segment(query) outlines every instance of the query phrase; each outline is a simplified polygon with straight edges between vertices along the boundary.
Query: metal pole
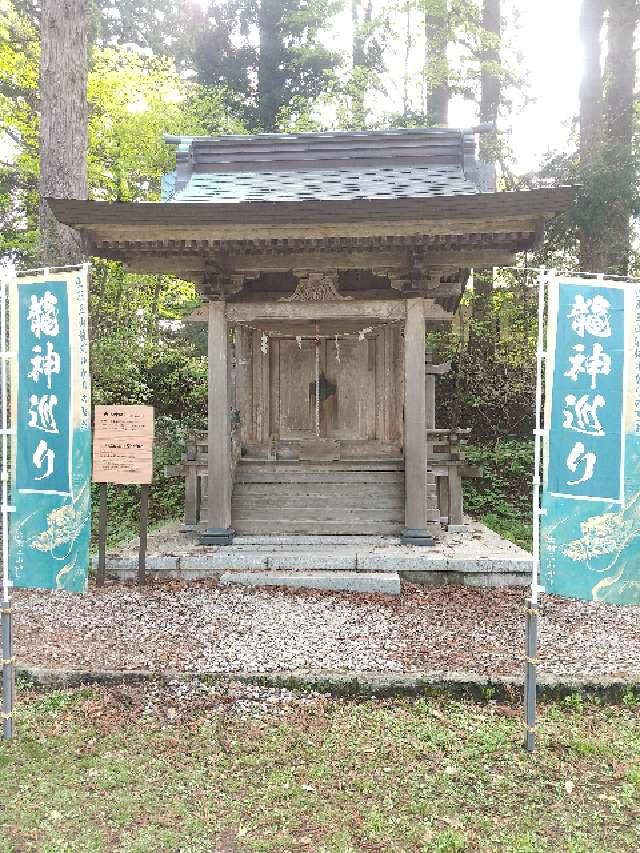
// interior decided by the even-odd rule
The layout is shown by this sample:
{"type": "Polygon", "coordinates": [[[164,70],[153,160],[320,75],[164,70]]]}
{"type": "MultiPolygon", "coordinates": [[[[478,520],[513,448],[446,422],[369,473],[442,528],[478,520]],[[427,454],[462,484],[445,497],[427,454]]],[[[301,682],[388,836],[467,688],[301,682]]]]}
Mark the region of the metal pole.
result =
{"type": "Polygon", "coordinates": [[[138,572],[137,579],[138,584],[143,584],[145,581],[145,561],[147,546],[148,516],[149,502],[149,484],[142,484],[140,494],[140,535],[138,572]]]}
{"type": "Polygon", "coordinates": [[[8,421],[9,398],[7,364],[13,354],[8,351],[7,330],[8,298],[6,274],[0,271],[0,402],[2,409],[1,431],[2,435],[2,468],[0,475],[2,482],[1,496],[2,536],[2,600],[0,605],[2,638],[2,666],[3,680],[1,717],[3,724],[3,739],[13,738],[14,684],[14,662],[12,646],[12,611],[10,595],[9,564],[9,514],[13,508],[9,506],[9,489],[8,446],[10,431],[8,421]]]}
{"type": "Polygon", "coordinates": [[[1,608],[2,648],[3,663],[2,670],[3,677],[2,684],[2,710],[1,715],[3,726],[3,739],[11,739],[14,734],[13,718],[14,704],[14,660],[12,654],[12,615],[11,600],[3,597],[1,608]]]}
{"type": "Polygon", "coordinates": [[[537,664],[537,637],[539,608],[538,605],[540,588],[539,581],[540,546],[540,522],[542,511],[540,504],[541,486],[540,474],[542,443],[544,432],[542,421],[542,398],[543,364],[546,358],[545,345],[545,289],[549,282],[549,273],[544,269],[540,269],[538,277],[538,329],[536,355],[536,383],[533,490],[532,496],[533,524],[532,573],[530,595],[526,603],[526,662],[525,685],[525,712],[526,728],[525,747],[529,753],[534,752],[536,741],[537,664]]]}
{"type": "Polygon", "coordinates": [[[97,586],[103,586],[105,582],[106,566],[106,538],[108,510],[107,505],[107,484],[101,482],[99,492],[99,520],[98,543],[99,548],[98,557],[98,566],[96,580],[97,586]]]}
{"type": "Polygon", "coordinates": [[[537,645],[538,607],[531,598],[526,601],[527,608],[526,613],[526,649],[527,655],[525,689],[526,732],[525,745],[526,751],[533,754],[536,744],[537,682],[537,645]]]}

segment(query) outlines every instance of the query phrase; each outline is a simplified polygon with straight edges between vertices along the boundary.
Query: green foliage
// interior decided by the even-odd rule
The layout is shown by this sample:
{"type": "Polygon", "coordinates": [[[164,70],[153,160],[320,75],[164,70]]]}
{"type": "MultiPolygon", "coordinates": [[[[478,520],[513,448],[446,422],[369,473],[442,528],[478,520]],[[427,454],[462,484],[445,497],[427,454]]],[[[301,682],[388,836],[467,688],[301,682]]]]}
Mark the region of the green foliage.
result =
{"type": "Polygon", "coordinates": [[[460,310],[460,320],[451,330],[429,334],[428,341],[435,362],[451,362],[451,371],[438,379],[436,422],[438,427],[455,426],[471,429],[470,442],[464,453],[468,464],[479,467],[483,473],[480,478],[463,479],[465,511],[504,537],[525,548],[531,548],[532,528],[533,427],[536,382],[537,310],[537,290],[532,279],[524,273],[500,270],[487,296],[479,296],[469,289],[465,293],[460,310]]]}
{"type": "Polygon", "coordinates": [[[526,275],[504,270],[496,279],[494,288],[487,298],[476,296],[470,288],[465,292],[460,309],[461,322],[445,332],[430,333],[427,339],[436,360],[451,362],[452,370],[438,381],[438,426],[470,426],[474,441],[492,442],[497,436],[526,438],[532,434],[535,391],[535,353],[537,334],[537,289],[526,275]]]}
{"type": "Polygon", "coordinates": [[[19,705],[18,738],[0,745],[0,787],[4,791],[2,850],[39,851],[177,851],[205,853],[215,850],[339,853],[370,851],[556,853],[636,853],[640,844],[640,784],[637,710],[613,706],[566,707],[560,715],[542,701],[539,706],[539,745],[534,758],[522,749],[521,708],[496,702],[477,704],[449,699],[409,701],[396,699],[349,702],[295,695],[288,704],[265,702],[266,710],[249,710],[244,693],[235,701],[186,688],[187,699],[180,699],[181,690],[152,683],[24,696],[19,705]],[[574,742],[591,742],[595,748],[581,753],[571,747],[574,742]]]}
{"type": "Polygon", "coordinates": [[[89,134],[89,181],[93,197],[109,200],[126,201],[157,200],[160,196],[160,176],[174,168],[175,150],[163,143],[163,133],[179,134],[234,133],[243,131],[238,122],[227,118],[222,92],[187,81],[176,70],[171,60],[138,54],[128,50],[110,48],[95,50],[88,86],[88,96],[90,107],[89,134]]]}
{"type": "Polygon", "coordinates": [[[464,498],[466,511],[483,522],[500,535],[525,548],[531,548],[532,511],[531,486],[534,465],[533,452],[533,440],[495,438],[494,442],[481,445],[473,444],[468,446],[465,453],[468,463],[482,468],[482,477],[464,479],[464,498]]]}
{"type": "MultiPolygon", "coordinates": [[[[90,298],[90,314],[92,329],[92,364],[93,400],[95,404],[120,403],[140,403],[154,406],[157,432],[154,459],[154,483],[151,490],[150,520],[152,524],[179,517],[182,510],[183,487],[179,480],[163,478],[163,466],[178,462],[183,450],[186,430],[205,428],[207,400],[207,364],[200,352],[199,342],[179,320],[197,301],[193,285],[165,276],[138,276],[125,273],[121,265],[114,262],[97,262],[94,269],[90,298]]],[[[112,487],[109,491],[109,544],[114,545],[136,534],[139,492],[135,487],[112,487]]],[[[97,529],[97,488],[94,488],[94,536],[97,529]]]]}
{"type": "Polygon", "coordinates": [[[0,256],[33,258],[35,252],[36,236],[33,228],[38,206],[37,182],[38,178],[38,126],[35,116],[37,97],[39,51],[38,33],[27,15],[20,13],[9,0],[0,0],[0,256]],[[24,226],[31,223],[31,228],[24,226]]]}
{"type": "Polygon", "coordinates": [[[340,62],[340,56],[323,42],[321,34],[329,26],[339,7],[335,0],[235,0],[230,2],[213,1],[209,3],[194,37],[192,63],[200,82],[210,86],[225,86],[227,107],[252,131],[274,131],[308,113],[310,107],[326,90],[330,76],[340,62]]]}
{"type": "MultiPolygon", "coordinates": [[[[171,59],[149,55],[124,47],[94,47],[88,82],[89,120],[89,145],[88,164],[90,197],[112,201],[143,201],[159,199],[161,175],[174,167],[174,150],[163,143],[163,132],[178,134],[239,133],[244,129],[237,119],[229,118],[222,89],[201,85],[179,73],[171,59]]],[[[36,263],[38,204],[38,154],[39,132],[38,101],[39,49],[38,32],[31,16],[18,11],[12,0],[0,0],[0,150],[5,161],[0,161],[0,256],[8,253],[24,267],[36,263]]]]}

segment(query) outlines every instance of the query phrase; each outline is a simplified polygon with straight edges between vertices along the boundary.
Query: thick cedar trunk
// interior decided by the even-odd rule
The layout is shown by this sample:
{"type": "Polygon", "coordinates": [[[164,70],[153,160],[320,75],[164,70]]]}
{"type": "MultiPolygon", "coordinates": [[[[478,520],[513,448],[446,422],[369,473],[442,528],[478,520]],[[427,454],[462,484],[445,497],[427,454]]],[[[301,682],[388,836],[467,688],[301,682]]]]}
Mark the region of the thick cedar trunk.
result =
{"type": "MultiPolygon", "coordinates": [[[[480,121],[486,123],[497,124],[501,95],[500,64],[501,24],[501,0],[483,0],[482,38],[483,44],[481,76],[480,121]]],[[[469,350],[481,361],[490,361],[495,353],[496,335],[496,323],[493,314],[492,298],[493,284],[493,271],[489,269],[474,270],[473,287],[472,320],[469,339],[469,350]]],[[[497,132],[480,135],[480,159],[486,163],[495,164],[498,156],[497,132]]]]}
{"type": "Polygon", "coordinates": [[[603,82],[601,68],[601,36],[604,20],[605,0],[583,0],[580,19],[580,28],[584,54],[584,72],[580,92],[580,157],[581,179],[584,195],[583,215],[580,226],[580,266],[583,271],[603,271],[605,264],[605,243],[602,225],[597,214],[598,204],[597,191],[598,175],[602,174],[603,134],[603,82]]]}
{"type": "Polygon", "coordinates": [[[360,16],[361,0],[351,0],[352,32],[352,69],[359,67],[366,66],[367,62],[365,43],[365,32],[367,27],[371,20],[372,10],[372,5],[371,0],[369,0],[365,9],[362,21],[360,21],[360,16]]]}
{"type": "Polygon", "coordinates": [[[42,264],[51,266],[79,262],[83,255],[79,234],[55,220],[46,199],[51,198],[87,199],[88,110],[87,101],[87,0],[43,0],[41,18],[40,96],[41,100],[40,141],[40,248],[42,264]]]}
{"type": "Polygon", "coordinates": [[[426,7],[425,20],[426,60],[425,64],[427,91],[427,125],[432,126],[448,126],[449,94],[449,68],[447,54],[449,39],[449,31],[448,8],[447,0],[429,0],[426,7]]]}
{"type": "MultiPolygon", "coordinates": [[[[373,11],[372,0],[367,0],[362,12],[362,0],[351,0],[352,38],[352,71],[369,70],[369,62],[367,54],[366,35],[371,23],[373,11]]],[[[352,95],[351,112],[351,122],[353,128],[364,128],[366,119],[365,96],[365,81],[363,76],[359,81],[354,74],[354,91],[352,95]],[[355,90],[357,85],[361,85],[360,89],[355,90]]]]}
{"type": "Polygon", "coordinates": [[[407,5],[406,13],[405,40],[405,47],[403,71],[403,118],[407,120],[409,109],[409,67],[412,44],[413,44],[412,32],[411,7],[407,5]]]}
{"type": "Polygon", "coordinates": [[[259,54],[258,77],[259,116],[262,129],[266,132],[272,132],[278,130],[278,114],[281,108],[282,88],[284,83],[283,71],[280,67],[283,50],[283,39],[281,22],[282,10],[280,0],[260,0],[259,21],[259,54]]]}
{"type": "Polygon", "coordinates": [[[608,56],[605,72],[604,126],[607,138],[606,151],[608,172],[612,175],[614,192],[608,212],[606,272],[627,276],[629,269],[629,259],[631,248],[631,231],[630,222],[635,191],[636,175],[633,156],[634,96],[636,76],[635,35],[639,14],[637,0],[616,0],[609,3],[608,32],[608,56]]]}
{"type": "MultiPolygon", "coordinates": [[[[482,37],[483,45],[481,67],[480,122],[485,123],[497,124],[501,95],[500,62],[501,32],[501,0],[484,0],[483,5],[482,27],[483,31],[482,37]]],[[[480,136],[480,159],[487,163],[495,163],[497,159],[497,133],[487,133],[480,136]]]]}

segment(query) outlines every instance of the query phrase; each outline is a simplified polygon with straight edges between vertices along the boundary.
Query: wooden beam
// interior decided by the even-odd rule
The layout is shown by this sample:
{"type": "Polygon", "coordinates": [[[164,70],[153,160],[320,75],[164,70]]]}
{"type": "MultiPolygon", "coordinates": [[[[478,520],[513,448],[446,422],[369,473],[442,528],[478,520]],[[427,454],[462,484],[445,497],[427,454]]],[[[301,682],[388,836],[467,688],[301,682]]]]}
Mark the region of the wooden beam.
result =
{"type": "MultiPolygon", "coordinates": [[[[408,263],[407,251],[349,251],[286,251],[268,255],[266,247],[264,253],[233,255],[218,254],[213,257],[228,274],[239,273],[285,272],[297,269],[312,271],[323,271],[329,269],[372,269],[377,266],[393,268],[401,268],[408,263]]],[[[149,273],[172,273],[179,274],[187,271],[196,272],[204,271],[210,261],[210,255],[170,255],[165,257],[148,253],[139,253],[128,258],[125,263],[131,271],[149,273]]]]}
{"type": "Polygon", "coordinates": [[[262,302],[227,303],[226,314],[228,322],[237,323],[267,320],[307,320],[354,319],[403,320],[405,315],[404,303],[400,300],[356,300],[340,301],[340,302],[323,301],[293,302],[284,301],[262,302]]]}
{"type": "MultiPolygon", "coordinates": [[[[411,236],[415,234],[438,235],[486,232],[498,234],[516,232],[535,233],[539,215],[524,216],[520,213],[514,216],[506,215],[491,219],[486,211],[477,213],[477,218],[451,219],[415,219],[399,221],[381,219],[344,222],[324,222],[312,225],[298,222],[284,222],[280,224],[218,224],[204,225],[194,224],[182,225],[177,222],[154,223],[143,226],[146,240],[209,240],[268,239],[307,239],[333,237],[411,236]]],[[[134,249],[140,229],[132,230],[132,226],[120,225],[116,222],[99,225],[88,223],[81,228],[98,247],[98,251],[107,243],[129,241],[134,249]]]]}
{"type": "MultiPolygon", "coordinates": [[[[124,260],[129,271],[147,274],[173,274],[188,280],[196,280],[201,277],[212,257],[230,274],[248,274],[256,275],[262,272],[287,272],[294,268],[321,271],[329,269],[347,270],[362,269],[377,271],[395,270],[404,271],[408,269],[408,252],[394,252],[376,251],[355,253],[347,251],[338,253],[320,250],[274,254],[258,253],[239,255],[165,255],[138,251],[124,260]]],[[[454,247],[447,251],[427,250],[426,260],[428,264],[483,268],[506,265],[512,262],[515,250],[511,248],[480,248],[470,249],[465,246],[457,251],[454,247]]]]}
{"type": "MultiPolygon", "coordinates": [[[[313,271],[363,269],[375,272],[379,270],[407,270],[409,264],[408,251],[397,253],[387,253],[383,251],[369,252],[296,252],[280,255],[243,255],[219,256],[219,260],[224,269],[230,272],[260,273],[269,271],[282,272],[298,269],[313,271]]],[[[501,249],[487,248],[469,249],[465,247],[458,250],[454,248],[448,251],[426,250],[425,257],[427,264],[465,267],[472,266],[498,266],[511,263],[514,253],[509,247],[501,249]]]]}
{"type": "MultiPolygon", "coordinates": [[[[359,300],[355,299],[341,302],[286,302],[282,301],[260,302],[229,302],[216,304],[226,304],[225,314],[227,322],[232,324],[255,323],[273,321],[328,320],[351,320],[360,321],[368,319],[386,321],[403,321],[406,316],[406,300],[359,300]]],[[[450,320],[452,316],[432,299],[421,299],[420,303],[426,317],[432,320],[450,320]]],[[[211,319],[210,309],[206,304],[194,310],[184,319],[201,322],[211,319]]]]}

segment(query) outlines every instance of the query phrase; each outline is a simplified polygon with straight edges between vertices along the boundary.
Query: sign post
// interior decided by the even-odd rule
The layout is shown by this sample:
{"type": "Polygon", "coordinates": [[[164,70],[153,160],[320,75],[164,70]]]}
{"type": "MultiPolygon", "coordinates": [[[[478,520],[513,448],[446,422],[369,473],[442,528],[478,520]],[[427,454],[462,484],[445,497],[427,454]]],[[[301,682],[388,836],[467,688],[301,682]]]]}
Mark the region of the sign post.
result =
{"type": "Polygon", "coordinates": [[[148,522],[149,514],[149,484],[142,484],[140,488],[140,508],[139,531],[139,553],[137,582],[142,585],[145,580],[145,565],[147,545],[148,522]]]}
{"type": "Polygon", "coordinates": [[[140,539],[137,581],[142,584],[145,579],[145,561],[147,544],[149,489],[153,476],[153,459],[154,416],[153,407],[140,405],[95,406],[94,442],[93,447],[93,481],[100,484],[100,509],[99,554],[97,581],[98,585],[104,584],[107,516],[107,484],[140,485],[140,539]]]}
{"type": "Polygon", "coordinates": [[[106,537],[108,512],[107,499],[107,483],[101,483],[99,487],[99,519],[98,542],[98,565],[96,581],[98,586],[103,586],[105,581],[106,551],[106,537]]]}

